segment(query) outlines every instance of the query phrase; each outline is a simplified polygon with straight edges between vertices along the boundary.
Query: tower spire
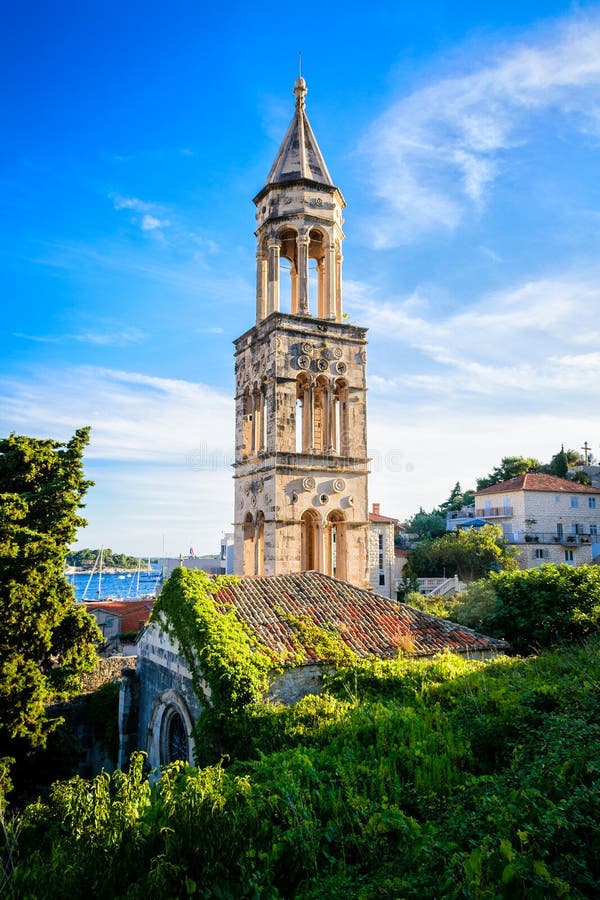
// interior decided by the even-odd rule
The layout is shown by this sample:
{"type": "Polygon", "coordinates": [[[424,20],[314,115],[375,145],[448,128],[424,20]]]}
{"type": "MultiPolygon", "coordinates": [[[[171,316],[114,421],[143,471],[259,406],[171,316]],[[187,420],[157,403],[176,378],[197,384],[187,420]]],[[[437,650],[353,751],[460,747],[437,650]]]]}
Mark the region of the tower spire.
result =
{"type": "Polygon", "coordinates": [[[295,112],[267,178],[264,189],[275,184],[281,184],[303,179],[331,187],[335,187],[305,111],[305,98],[308,91],[305,79],[300,74],[294,83],[293,92],[296,97],[295,112]]]}

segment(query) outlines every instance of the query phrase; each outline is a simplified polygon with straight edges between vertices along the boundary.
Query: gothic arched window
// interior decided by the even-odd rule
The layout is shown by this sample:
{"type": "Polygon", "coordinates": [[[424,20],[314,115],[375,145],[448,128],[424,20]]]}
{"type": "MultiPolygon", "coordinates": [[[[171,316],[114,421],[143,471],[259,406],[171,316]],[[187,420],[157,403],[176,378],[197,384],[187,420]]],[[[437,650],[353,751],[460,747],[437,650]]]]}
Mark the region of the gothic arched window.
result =
{"type": "Polygon", "coordinates": [[[265,517],[263,511],[258,511],[256,519],[255,555],[254,568],[254,574],[259,575],[264,575],[264,535],[265,517]]]}
{"type": "Polygon", "coordinates": [[[301,571],[319,571],[321,566],[321,535],[320,520],[318,514],[313,510],[306,510],[301,517],[301,571]]]}
{"type": "Polygon", "coordinates": [[[243,575],[254,574],[255,554],[254,542],[255,532],[252,514],[247,512],[244,522],[243,529],[243,575]]]}
{"type": "Polygon", "coordinates": [[[341,511],[337,510],[332,512],[327,516],[326,531],[326,550],[325,569],[326,573],[334,577],[345,580],[346,576],[346,545],[345,520],[344,515],[341,511]]]}

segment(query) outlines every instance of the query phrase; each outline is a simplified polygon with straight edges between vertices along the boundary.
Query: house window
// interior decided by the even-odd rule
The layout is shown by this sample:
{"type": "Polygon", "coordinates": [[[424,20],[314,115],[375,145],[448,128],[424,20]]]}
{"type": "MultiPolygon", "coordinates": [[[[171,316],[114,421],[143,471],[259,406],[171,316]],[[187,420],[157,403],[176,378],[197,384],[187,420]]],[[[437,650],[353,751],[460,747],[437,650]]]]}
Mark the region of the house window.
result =
{"type": "Polygon", "coordinates": [[[590,535],[593,536],[597,536],[598,532],[598,528],[597,524],[590,524],[590,535]]]}
{"type": "Polygon", "coordinates": [[[561,523],[557,523],[557,536],[560,538],[564,537],[563,536],[563,524],[561,523]]]}
{"type": "Polygon", "coordinates": [[[556,504],[560,503],[561,498],[560,495],[555,495],[554,499],[556,504]]]}
{"type": "Polygon", "coordinates": [[[379,575],[379,585],[381,586],[385,585],[385,576],[384,572],[380,572],[379,575]]]}
{"type": "Polygon", "coordinates": [[[564,550],[565,554],[565,563],[569,563],[573,562],[574,556],[574,551],[570,549],[564,550]]]}
{"type": "Polygon", "coordinates": [[[571,508],[578,508],[579,504],[579,498],[573,495],[570,499],[570,504],[571,508]]]}
{"type": "Polygon", "coordinates": [[[540,548],[535,548],[533,552],[534,559],[546,559],[549,555],[548,550],[540,548]]]}
{"type": "Polygon", "coordinates": [[[594,497],[589,497],[588,500],[588,505],[590,509],[595,509],[596,507],[596,498],[594,497]]]}

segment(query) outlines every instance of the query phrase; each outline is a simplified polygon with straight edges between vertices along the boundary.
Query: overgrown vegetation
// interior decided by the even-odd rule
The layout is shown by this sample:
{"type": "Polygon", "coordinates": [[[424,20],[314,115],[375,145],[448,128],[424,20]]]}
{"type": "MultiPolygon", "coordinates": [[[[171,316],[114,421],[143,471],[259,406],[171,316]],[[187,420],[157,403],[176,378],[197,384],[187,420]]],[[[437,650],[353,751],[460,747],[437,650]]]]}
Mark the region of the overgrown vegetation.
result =
{"type": "Polygon", "coordinates": [[[408,593],[404,601],[427,612],[447,618],[492,636],[506,638],[515,652],[529,652],[583,639],[600,631],[600,567],[593,565],[577,566],[545,564],[538,568],[492,573],[487,577],[469,585],[466,591],[453,597],[427,597],[415,592],[408,593]]]}
{"type": "Polygon", "coordinates": [[[355,898],[492,897],[592,897],[600,892],[600,649],[596,641],[584,647],[556,650],[531,659],[505,658],[485,664],[445,655],[435,660],[355,661],[330,677],[325,693],[286,708],[254,703],[246,708],[246,725],[256,739],[227,769],[217,765],[198,770],[179,763],[166,767],[159,782],[144,780],[142,757],[135,758],[128,774],[100,775],[91,784],[80,779],[56,785],[48,803],[31,805],[21,821],[11,896],[160,898],[165,897],[355,898]]]}

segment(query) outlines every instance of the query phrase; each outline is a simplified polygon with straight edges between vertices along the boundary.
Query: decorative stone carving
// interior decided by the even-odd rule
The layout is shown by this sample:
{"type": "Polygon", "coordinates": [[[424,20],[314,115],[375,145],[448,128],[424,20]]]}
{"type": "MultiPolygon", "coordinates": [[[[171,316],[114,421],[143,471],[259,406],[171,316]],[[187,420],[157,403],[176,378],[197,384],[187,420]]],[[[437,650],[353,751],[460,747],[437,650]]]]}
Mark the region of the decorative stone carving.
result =
{"type": "Polygon", "coordinates": [[[306,370],[310,368],[310,364],[311,362],[309,357],[305,355],[300,355],[297,360],[297,364],[300,369],[306,370]]]}
{"type": "Polygon", "coordinates": [[[321,358],[319,358],[316,363],[317,368],[320,372],[324,372],[328,370],[329,366],[327,359],[321,358]]]}
{"type": "Polygon", "coordinates": [[[322,505],[326,505],[329,501],[329,495],[325,493],[321,493],[319,497],[319,503],[322,505]]]}
{"type": "Polygon", "coordinates": [[[311,353],[313,348],[311,343],[305,341],[300,344],[300,349],[302,354],[309,354],[311,353]]]}
{"type": "Polygon", "coordinates": [[[302,480],[302,486],[303,490],[309,492],[315,490],[316,483],[314,477],[310,476],[305,476],[302,480]]]}
{"type": "Polygon", "coordinates": [[[336,478],[332,484],[332,488],[335,493],[340,493],[344,491],[346,486],[344,479],[340,478],[336,478]]]}
{"type": "Polygon", "coordinates": [[[342,357],[343,353],[342,348],[338,347],[334,347],[331,352],[333,358],[335,359],[339,359],[342,357]]]}
{"type": "Polygon", "coordinates": [[[338,361],[335,366],[335,367],[337,374],[342,375],[346,374],[347,370],[347,366],[345,362],[341,361],[338,361]]]}

